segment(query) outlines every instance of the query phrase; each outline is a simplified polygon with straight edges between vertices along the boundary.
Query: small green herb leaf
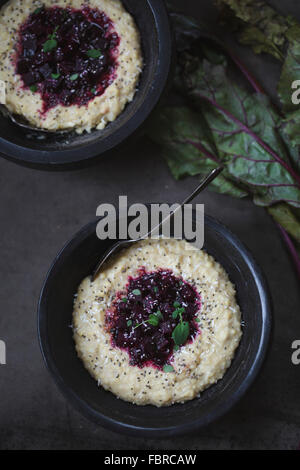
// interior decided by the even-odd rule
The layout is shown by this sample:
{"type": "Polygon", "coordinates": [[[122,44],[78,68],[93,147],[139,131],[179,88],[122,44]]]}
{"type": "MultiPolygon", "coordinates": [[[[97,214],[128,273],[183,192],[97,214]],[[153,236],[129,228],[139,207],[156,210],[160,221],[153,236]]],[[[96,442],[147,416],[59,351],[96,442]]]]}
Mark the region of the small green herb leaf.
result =
{"type": "Polygon", "coordinates": [[[180,307],[180,303],[177,301],[176,300],[173,304],[174,307],[176,308],[180,307]]]}
{"type": "Polygon", "coordinates": [[[33,92],[33,93],[37,91],[38,88],[37,85],[31,85],[30,88],[31,92],[33,92]]]}
{"type": "Polygon", "coordinates": [[[37,15],[36,14],[40,13],[43,8],[44,7],[40,7],[36,9],[33,13],[33,14],[37,15]]]}
{"type": "Polygon", "coordinates": [[[70,80],[73,81],[77,80],[77,79],[79,75],[78,73],[75,73],[70,76],[70,80]]]}
{"type": "Polygon", "coordinates": [[[175,320],[178,316],[178,314],[181,318],[181,315],[185,312],[185,308],[183,307],[178,307],[180,308],[176,308],[176,309],[172,314],[172,316],[175,320]]]}
{"type": "Polygon", "coordinates": [[[157,293],[158,293],[158,288],[156,285],[154,288],[154,292],[157,293]]]}
{"type": "Polygon", "coordinates": [[[60,73],[52,73],[51,76],[53,79],[58,79],[60,77],[60,73]]]}
{"type": "Polygon", "coordinates": [[[88,57],[93,58],[99,58],[102,54],[101,50],[97,49],[91,49],[86,53],[88,57]]]}
{"type": "Polygon", "coordinates": [[[58,43],[57,44],[57,40],[53,38],[51,38],[46,41],[43,46],[43,51],[45,52],[49,52],[56,48],[58,43]]]}
{"type": "Polygon", "coordinates": [[[127,323],[128,328],[129,327],[132,326],[132,320],[128,320],[127,323]]]}
{"type": "Polygon", "coordinates": [[[164,317],[163,316],[160,310],[159,310],[153,314],[158,318],[160,319],[158,320],[163,320],[164,317]]]}
{"type": "Polygon", "coordinates": [[[201,321],[199,320],[201,319],[197,318],[194,320],[199,323],[201,321]]]}
{"type": "Polygon", "coordinates": [[[158,326],[159,322],[159,318],[156,315],[152,314],[151,314],[148,319],[148,323],[153,326],[158,326]]]}
{"type": "Polygon", "coordinates": [[[163,371],[167,373],[170,372],[174,372],[174,368],[170,365],[166,364],[165,366],[164,364],[163,371]]]}
{"type": "Polygon", "coordinates": [[[134,289],[132,292],[133,294],[137,296],[141,295],[141,291],[138,289],[134,289]]]}
{"type": "Polygon", "coordinates": [[[176,319],[178,317],[179,313],[177,309],[174,311],[173,310],[172,317],[174,319],[176,319]]]}
{"type": "Polygon", "coordinates": [[[120,300],[125,303],[127,302],[127,297],[124,297],[120,300]]]}
{"type": "Polygon", "coordinates": [[[189,323],[187,322],[182,322],[178,324],[173,331],[172,335],[173,341],[174,339],[175,344],[179,346],[185,343],[188,337],[189,333],[189,323]]]}
{"type": "Polygon", "coordinates": [[[179,350],[179,346],[177,345],[174,346],[174,351],[178,351],[179,350]]]}

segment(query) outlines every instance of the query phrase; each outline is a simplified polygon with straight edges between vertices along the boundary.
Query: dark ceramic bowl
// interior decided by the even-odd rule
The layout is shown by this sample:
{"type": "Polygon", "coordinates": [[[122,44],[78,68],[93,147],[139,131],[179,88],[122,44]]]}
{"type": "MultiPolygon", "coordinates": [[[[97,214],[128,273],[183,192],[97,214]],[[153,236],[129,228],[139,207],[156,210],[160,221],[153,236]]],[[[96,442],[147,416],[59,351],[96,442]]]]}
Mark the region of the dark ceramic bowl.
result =
{"type": "Polygon", "coordinates": [[[271,310],[269,292],[261,271],[249,252],[229,230],[213,219],[205,216],[205,250],[223,265],[235,285],[244,323],[242,339],[232,363],[222,379],[202,393],[200,397],[185,403],[163,408],[157,408],[153,406],[137,406],[116,398],[113,394],[98,387],[96,381],[89,375],[76,353],[71,330],[73,298],[82,279],[91,273],[102,252],[110,246],[111,241],[100,241],[96,236],[96,221],[86,226],[71,239],[56,258],[48,274],[41,293],[38,310],[38,325],[40,344],[44,359],[55,381],[68,400],[88,418],[103,426],[119,432],[142,437],[164,438],[191,432],[213,421],[229,410],[241,397],[253,382],[261,367],[268,347],[271,325],[271,310]]]}
{"type": "MultiPolygon", "coordinates": [[[[115,148],[135,134],[144,123],[158,103],[168,81],[171,66],[172,50],[172,40],[168,16],[165,7],[164,0],[123,0],[124,5],[134,18],[141,34],[144,62],[144,67],[137,92],[132,102],[127,105],[125,109],[115,121],[111,123],[103,130],[95,130],[88,134],[78,135],[74,133],[46,135],[40,132],[31,133],[14,124],[0,113],[0,151],[3,156],[17,163],[36,168],[49,170],[70,169],[85,166],[95,162],[99,157],[115,148]]],[[[7,0],[0,0],[0,7],[4,5],[7,0]]]]}

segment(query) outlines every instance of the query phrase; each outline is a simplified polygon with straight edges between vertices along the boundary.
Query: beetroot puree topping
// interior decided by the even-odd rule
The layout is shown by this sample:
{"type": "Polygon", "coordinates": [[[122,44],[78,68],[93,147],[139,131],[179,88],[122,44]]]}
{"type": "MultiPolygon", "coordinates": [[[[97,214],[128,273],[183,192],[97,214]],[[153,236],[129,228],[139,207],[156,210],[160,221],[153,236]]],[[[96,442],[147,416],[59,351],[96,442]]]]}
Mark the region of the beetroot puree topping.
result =
{"type": "Polygon", "coordinates": [[[19,42],[17,51],[16,72],[21,75],[25,88],[30,88],[32,92],[39,92],[43,100],[43,113],[57,105],[69,106],[75,104],[80,106],[85,105],[96,96],[100,96],[114,80],[117,64],[118,47],[120,40],[118,34],[114,31],[112,22],[103,12],[87,7],[78,10],[55,7],[48,8],[42,7],[33,12],[21,27],[19,34],[19,42]]]}
{"type": "Polygon", "coordinates": [[[168,363],[172,357],[174,350],[178,350],[182,345],[188,343],[200,332],[197,321],[197,313],[200,308],[200,296],[193,286],[181,278],[174,275],[171,270],[164,269],[148,272],[142,267],[137,278],[129,277],[126,291],[118,293],[112,307],[106,314],[106,319],[112,338],[113,345],[126,350],[130,357],[130,364],[141,367],[151,365],[160,369],[168,363]]]}

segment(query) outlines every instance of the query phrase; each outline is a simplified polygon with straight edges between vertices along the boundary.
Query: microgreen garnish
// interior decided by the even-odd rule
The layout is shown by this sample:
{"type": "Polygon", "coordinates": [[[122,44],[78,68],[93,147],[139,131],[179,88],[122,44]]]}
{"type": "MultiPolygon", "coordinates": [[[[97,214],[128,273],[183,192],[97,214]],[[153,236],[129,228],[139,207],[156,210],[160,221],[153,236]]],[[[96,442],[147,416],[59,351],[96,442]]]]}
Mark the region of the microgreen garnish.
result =
{"type": "Polygon", "coordinates": [[[102,51],[98,49],[92,49],[88,50],[86,54],[87,54],[88,57],[93,58],[98,58],[102,55],[102,51]]]}
{"type": "Polygon", "coordinates": [[[132,326],[132,320],[128,320],[127,323],[128,328],[129,327],[132,326]]]}
{"type": "MultiPolygon", "coordinates": [[[[183,307],[180,307],[176,308],[172,314],[172,316],[175,320],[179,315],[182,321],[181,315],[185,312],[185,308],[183,307]]],[[[174,304],[176,303],[175,301],[174,304]]]]}
{"type": "Polygon", "coordinates": [[[194,320],[199,323],[201,321],[199,320],[201,319],[197,318],[194,320]]]}
{"type": "Polygon", "coordinates": [[[157,293],[158,293],[158,288],[156,285],[154,288],[154,292],[157,293]]]}
{"type": "Polygon", "coordinates": [[[138,289],[134,289],[132,292],[133,294],[137,296],[141,295],[141,291],[138,289]]]}
{"type": "Polygon", "coordinates": [[[97,93],[97,91],[96,87],[93,87],[91,90],[92,93],[95,94],[97,93]]]}
{"type": "Polygon", "coordinates": [[[163,366],[163,371],[167,373],[170,372],[174,372],[174,368],[170,365],[167,364],[163,366]]]}
{"type": "Polygon", "coordinates": [[[179,345],[176,344],[174,347],[174,351],[178,351],[179,349],[179,345]]]}
{"type": "Polygon", "coordinates": [[[51,76],[53,79],[58,79],[60,77],[60,73],[59,72],[57,73],[52,73],[51,76]]]}
{"type": "Polygon", "coordinates": [[[70,80],[73,81],[77,80],[77,79],[79,75],[78,73],[75,73],[70,76],[70,80]]]}
{"type": "Polygon", "coordinates": [[[124,297],[120,300],[125,303],[127,302],[127,297],[124,297]]]}
{"type": "Polygon", "coordinates": [[[40,7],[38,8],[32,13],[36,15],[37,14],[41,12],[43,8],[44,7],[40,7]]]}
{"type": "Polygon", "coordinates": [[[149,323],[152,326],[158,326],[161,319],[162,320],[163,320],[163,316],[161,312],[161,311],[158,310],[158,311],[154,313],[149,315],[148,320],[146,320],[136,325],[134,328],[135,329],[139,327],[143,324],[145,323],[149,323]]]}
{"type": "Polygon", "coordinates": [[[37,85],[31,85],[30,88],[31,92],[33,92],[33,93],[37,91],[38,88],[37,85]]]}
{"type": "Polygon", "coordinates": [[[159,318],[159,320],[163,320],[164,317],[163,316],[160,310],[159,310],[153,314],[159,318]]]}
{"type": "Polygon", "coordinates": [[[154,326],[158,326],[159,322],[159,318],[154,314],[150,314],[148,319],[147,321],[150,325],[154,326]]]}
{"type": "Polygon", "coordinates": [[[185,321],[179,321],[181,322],[177,325],[173,331],[172,336],[173,339],[175,344],[179,346],[185,343],[189,335],[189,323],[185,321]]]}
{"type": "MultiPolygon", "coordinates": [[[[185,311],[185,307],[179,307],[173,312],[172,316],[175,320],[178,316],[180,317],[180,321],[176,327],[174,329],[172,333],[172,337],[174,341],[175,345],[179,346],[185,343],[189,335],[190,330],[188,322],[184,321],[182,315],[185,311]]],[[[175,303],[177,304],[178,302],[173,302],[175,307],[175,303]]]]}
{"type": "Polygon", "coordinates": [[[45,52],[49,52],[57,47],[56,33],[59,27],[60,26],[56,26],[56,27],[51,35],[48,36],[48,40],[43,44],[43,51],[45,52]]]}
{"type": "Polygon", "coordinates": [[[43,47],[43,51],[45,52],[49,52],[57,47],[57,40],[53,38],[54,39],[49,39],[44,43],[43,47]]]}
{"type": "Polygon", "coordinates": [[[177,301],[176,300],[173,304],[174,307],[176,308],[180,307],[180,303],[177,301]]]}

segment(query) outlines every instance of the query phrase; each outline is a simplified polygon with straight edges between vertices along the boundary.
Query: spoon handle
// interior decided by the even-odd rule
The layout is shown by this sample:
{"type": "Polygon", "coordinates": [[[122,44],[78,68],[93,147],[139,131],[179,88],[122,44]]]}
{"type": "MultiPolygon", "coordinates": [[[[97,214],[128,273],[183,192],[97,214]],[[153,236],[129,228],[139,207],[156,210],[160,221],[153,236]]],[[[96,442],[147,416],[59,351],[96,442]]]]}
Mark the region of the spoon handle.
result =
{"type": "Polygon", "coordinates": [[[177,211],[181,209],[183,205],[188,203],[194,199],[201,191],[207,187],[209,183],[215,179],[220,173],[224,169],[221,167],[213,170],[205,177],[194,191],[172,212],[161,221],[157,226],[152,229],[148,233],[137,240],[128,240],[120,241],[110,247],[109,250],[104,253],[98,263],[92,275],[92,281],[94,281],[98,274],[101,268],[104,263],[116,250],[129,244],[149,237],[157,230],[159,235],[159,229],[167,220],[171,219],[175,215],[177,211]]]}
{"type": "Polygon", "coordinates": [[[222,171],[224,167],[219,167],[215,169],[214,169],[207,175],[204,178],[197,187],[179,206],[173,211],[169,214],[155,227],[148,232],[143,238],[147,238],[161,228],[163,224],[172,219],[177,212],[178,211],[186,204],[190,202],[212,182],[222,171]]]}
{"type": "Polygon", "coordinates": [[[200,183],[198,187],[193,191],[193,193],[184,200],[180,207],[181,207],[185,204],[187,204],[190,202],[201,192],[222,172],[223,171],[223,167],[219,167],[215,169],[214,169],[207,175],[206,175],[200,183]]]}

